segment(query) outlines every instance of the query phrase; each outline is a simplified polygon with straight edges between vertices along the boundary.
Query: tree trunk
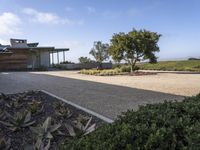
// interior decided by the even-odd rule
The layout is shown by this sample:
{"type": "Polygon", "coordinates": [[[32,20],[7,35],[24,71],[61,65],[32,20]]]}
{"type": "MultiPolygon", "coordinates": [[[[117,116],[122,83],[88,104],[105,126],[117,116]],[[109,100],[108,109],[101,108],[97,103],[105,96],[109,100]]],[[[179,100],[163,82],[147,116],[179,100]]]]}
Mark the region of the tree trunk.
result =
{"type": "Polygon", "coordinates": [[[136,60],[134,60],[132,64],[131,62],[131,73],[133,73],[135,69],[136,60]]]}
{"type": "Polygon", "coordinates": [[[98,70],[102,70],[102,63],[100,62],[98,62],[98,67],[97,68],[98,70]]]}

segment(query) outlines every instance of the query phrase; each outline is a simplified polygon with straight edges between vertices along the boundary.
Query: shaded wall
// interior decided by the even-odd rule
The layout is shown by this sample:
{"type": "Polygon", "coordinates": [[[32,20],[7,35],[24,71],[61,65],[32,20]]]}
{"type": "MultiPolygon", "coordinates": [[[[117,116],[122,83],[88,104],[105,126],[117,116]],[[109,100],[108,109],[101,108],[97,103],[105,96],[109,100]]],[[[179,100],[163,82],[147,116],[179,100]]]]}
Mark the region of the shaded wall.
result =
{"type": "Polygon", "coordinates": [[[40,64],[41,66],[50,67],[50,55],[49,51],[40,51],[40,64]]]}

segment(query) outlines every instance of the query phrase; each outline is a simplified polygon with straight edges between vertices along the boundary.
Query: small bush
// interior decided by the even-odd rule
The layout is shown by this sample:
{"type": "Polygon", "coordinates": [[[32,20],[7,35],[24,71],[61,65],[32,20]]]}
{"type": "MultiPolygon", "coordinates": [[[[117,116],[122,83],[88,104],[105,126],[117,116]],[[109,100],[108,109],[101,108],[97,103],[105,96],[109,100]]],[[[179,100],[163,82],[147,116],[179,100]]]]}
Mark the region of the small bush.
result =
{"type": "Polygon", "coordinates": [[[68,61],[63,61],[65,62],[60,62],[60,64],[76,64],[74,62],[68,61]]]}
{"type": "Polygon", "coordinates": [[[63,149],[84,150],[105,150],[103,149],[112,150],[125,150],[123,149],[132,150],[184,150],[188,149],[193,150],[198,150],[200,146],[200,94],[194,97],[187,98],[181,102],[166,102],[158,104],[149,104],[145,106],[140,107],[138,111],[129,111],[125,113],[117,119],[114,123],[110,124],[106,124],[102,126],[92,133],[85,137],[77,139],[63,147],[63,149]]]}

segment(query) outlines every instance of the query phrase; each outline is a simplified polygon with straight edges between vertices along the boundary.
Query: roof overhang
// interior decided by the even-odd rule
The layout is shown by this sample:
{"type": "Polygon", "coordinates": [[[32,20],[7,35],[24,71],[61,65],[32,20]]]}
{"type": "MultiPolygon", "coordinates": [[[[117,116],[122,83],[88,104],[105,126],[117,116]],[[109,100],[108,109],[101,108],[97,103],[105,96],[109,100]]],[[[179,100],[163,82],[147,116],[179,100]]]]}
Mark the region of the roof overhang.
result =
{"type": "Polygon", "coordinates": [[[54,53],[55,51],[55,53],[58,52],[69,51],[69,48],[56,48],[50,52],[54,53]]]}
{"type": "Polygon", "coordinates": [[[5,49],[10,50],[53,50],[56,48],[52,47],[8,47],[5,49]]]}

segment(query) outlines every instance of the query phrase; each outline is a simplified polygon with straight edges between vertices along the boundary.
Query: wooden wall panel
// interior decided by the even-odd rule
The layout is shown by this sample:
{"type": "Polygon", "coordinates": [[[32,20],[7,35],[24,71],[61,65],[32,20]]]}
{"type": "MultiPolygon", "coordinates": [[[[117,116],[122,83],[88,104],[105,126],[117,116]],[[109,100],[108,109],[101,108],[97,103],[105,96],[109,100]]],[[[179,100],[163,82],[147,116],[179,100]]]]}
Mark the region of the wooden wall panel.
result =
{"type": "Polygon", "coordinates": [[[29,54],[28,49],[16,49],[11,51],[12,53],[13,54],[9,53],[0,53],[0,70],[22,70],[27,68],[28,56],[29,54]]]}

